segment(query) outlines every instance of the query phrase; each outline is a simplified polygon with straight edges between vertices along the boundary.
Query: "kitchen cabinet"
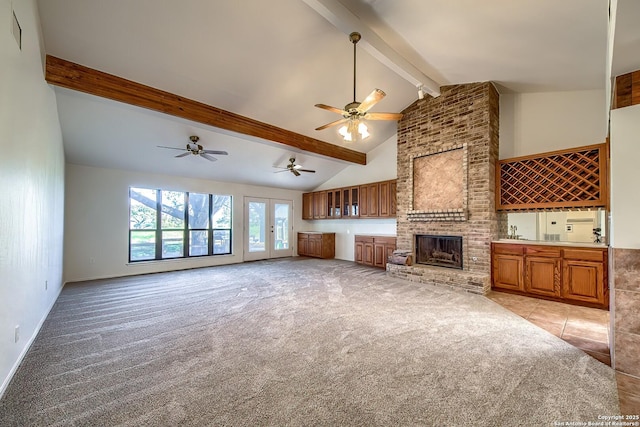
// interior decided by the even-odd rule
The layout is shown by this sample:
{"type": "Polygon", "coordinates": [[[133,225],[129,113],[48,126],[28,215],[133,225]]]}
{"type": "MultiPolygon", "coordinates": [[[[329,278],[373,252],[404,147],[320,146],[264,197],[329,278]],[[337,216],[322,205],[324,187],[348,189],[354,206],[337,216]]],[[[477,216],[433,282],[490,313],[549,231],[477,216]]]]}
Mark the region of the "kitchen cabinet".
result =
{"type": "Polygon", "coordinates": [[[327,192],[325,191],[313,192],[313,219],[326,219],[327,192]]]}
{"type": "Polygon", "coordinates": [[[523,249],[521,245],[496,245],[493,251],[492,273],[493,281],[493,288],[498,289],[517,291],[524,292],[523,269],[523,249]]]}
{"type": "Polygon", "coordinates": [[[313,193],[303,193],[302,202],[302,219],[309,220],[313,219],[314,214],[313,209],[314,206],[313,201],[313,193]]]}
{"type": "Polygon", "coordinates": [[[347,187],[342,189],[342,218],[355,218],[360,216],[359,207],[358,208],[359,200],[359,187],[347,187]]]}
{"type": "Polygon", "coordinates": [[[607,289],[599,284],[606,283],[606,276],[607,272],[605,268],[606,257],[606,253],[602,252],[574,250],[565,250],[563,262],[564,284],[562,297],[569,300],[594,304],[601,304],[608,299],[608,294],[607,289]]]}
{"type": "Polygon", "coordinates": [[[386,181],[378,184],[378,213],[380,217],[390,217],[391,206],[390,197],[390,181],[386,181]]]}
{"type": "Polygon", "coordinates": [[[335,190],[327,190],[327,209],[326,207],[327,213],[326,218],[339,218],[342,216],[341,213],[342,206],[341,205],[341,199],[342,193],[340,189],[335,190]]]}
{"type": "Polygon", "coordinates": [[[579,305],[608,309],[607,247],[588,247],[564,246],[560,244],[544,245],[528,243],[511,243],[493,242],[492,247],[492,289],[504,291],[579,305]]]}
{"type": "Polygon", "coordinates": [[[388,258],[396,248],[396,238],[391,236],[356,235],[355,237],[354,258],[355,262],[361,264],[381,268],[386,268],[388,258]]]}
{"type": "Polygon", "coordinates": [[[364,186],[360,186],[366,188],[366,199],[362,201],[366,204],[366,217],[379,217],[379,183],[374,183],[372,184],[368,184],[364,186]]]}
{"type": "Polygon", "coordinates": [[[309,193],[303,193],[303,219],[380,218],[392,218],[396,216],[396,198],[397,184],[396,180],[384,181],[360,185],[320,191],[309,193]]]}
{"type": "Polygon", "coordinates": [[[335,233],[315,232],[298,232],[298,255],[327,259],[335,257],[335,233]]]}
{"type": "Polygon", "coordinates": [[[525,293],[557,298],[560,297],[561,278],[560,272],[561,266],[561,248],[553,246],[528,246],[524,248],[525,280],[525,293]]]}

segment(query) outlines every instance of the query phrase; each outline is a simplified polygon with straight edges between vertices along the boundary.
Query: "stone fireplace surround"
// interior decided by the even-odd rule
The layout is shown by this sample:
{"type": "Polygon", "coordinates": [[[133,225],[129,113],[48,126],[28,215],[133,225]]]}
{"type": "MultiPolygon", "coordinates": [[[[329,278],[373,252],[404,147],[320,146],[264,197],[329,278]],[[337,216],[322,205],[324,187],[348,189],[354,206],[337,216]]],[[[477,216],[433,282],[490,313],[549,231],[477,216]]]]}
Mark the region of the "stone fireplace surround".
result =
{"type": "MultiPolygon", "coordinates": [[[[493,84],[486,82],[441,87],[441,97],[433,98],[429,96],[417,101],[404,111],[404,116],[398,124],[397,167],[398,171],[397,190],[397,249],[410,250],[416,259],[415,235],[462,236],[462,270],[415,264],[411,266],[387,264],[389,274],[413,281],[483,294],[491,289],[491,270],[490,242],[498,238],[498,215],[495,210],[495,166],[498,160],[499,96],[493,84]],[[434,186],[415,184],[414,179],[421,176],[414,172],[414,163],[416,159],[460,149],[464,151],[462,169],[464,184],[453,196],[450,209],[439,194],[426,196],[421,193],[414,194],[414,188],[427,188],[456,187],[445,174],[423,174],[433,180],[443,180],[434,186]],[[438,206],[434,209],[429,208],[429,199],[437,200],[438,206]],[[413,208],[416,196],[420,198],[420,209],[413,208]]],[[[425,163],[439,164],[437,159],[425,163]]]]}

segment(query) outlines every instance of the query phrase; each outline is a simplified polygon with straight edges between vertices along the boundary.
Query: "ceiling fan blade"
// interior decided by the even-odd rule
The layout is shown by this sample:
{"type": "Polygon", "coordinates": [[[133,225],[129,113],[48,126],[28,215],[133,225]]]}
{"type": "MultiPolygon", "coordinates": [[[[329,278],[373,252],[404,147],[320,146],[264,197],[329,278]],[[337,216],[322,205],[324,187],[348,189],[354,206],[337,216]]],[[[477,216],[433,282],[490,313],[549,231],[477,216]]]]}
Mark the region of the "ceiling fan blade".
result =
{"type": "Polygon", "coordinates": [[[190,155],[188,154],[192,154],[191,153],[187,151],[187,152],[177,155],[174,157],[179,158],[184,157],[190,155]]]}
{"type": "Polygon", "coordinates": [[[201,156],[208,160],[213,162],[217,161],[217,159],[205,153],[200,153],[200,157],[201,156]]]}
{"type": "Polygon", "coordinates": [[[275,171],[273,172],[275,173],[279,173],[288,171],[290,169],[284,168],[280,168],[283,170],[275,171]]]}
{"type": "Polygon", "coordinates": [[[335,126],[344,123],[345,123],[350,119],[344,118],[343,118],[330,123],[326,124],[315,129],[315,130],[319,131],[325,129],[329,127],[335,126]]]}
{"type": "Polygon", "coordinates": [[[370,120],[399,120],[403,117],[403,113],[366,113],[364,117],[365,119],[370,120]]]}
{"type": "Polygon", "coordinates": [[[327,110],[333,112],[343,115],[349,114],[347,112],[341,109],[335,107],[329,106],[325,104],[315,104],[316,107],[327,110]]]}
{"type": "Polygon", "coordinates": [[[290,169],[292,173],[296,176],[300,176],[301,174],[297,171],[299,170],[294,169],[290,169]]]}
{"type": "Polygon", "coordinates": [[[383,98],[387,95],[381,90],[376,88],[368,95],[365,99],[357,108],[358,112],[363,113],[367,111],[383,98]]]}
{"type": "Polygon", "coordinates": [[[228,155],[228,152],[224,151],[212,150],[202,150],[203,153],[211,154],[222,155],[228,155]]]}
{"type": "Polygon", "coordinates": [[[185,148],[180,148],[164,146],[156,146],[159,148],[171,149],[176,150],[185,151],[185,148]]]}
{"type": "Polygon", "coordinates": [[[316,172],[315,170],[301,169],[297,169],[297,171],[302,172],[314,173],[316,172]]]}

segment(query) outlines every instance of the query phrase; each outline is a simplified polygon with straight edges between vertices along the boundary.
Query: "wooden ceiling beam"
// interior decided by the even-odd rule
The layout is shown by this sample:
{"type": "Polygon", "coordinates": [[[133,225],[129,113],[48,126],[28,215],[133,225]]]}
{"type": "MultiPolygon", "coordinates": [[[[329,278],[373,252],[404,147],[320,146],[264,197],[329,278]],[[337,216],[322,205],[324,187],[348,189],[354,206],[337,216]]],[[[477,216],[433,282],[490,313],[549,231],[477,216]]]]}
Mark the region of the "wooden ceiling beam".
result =
{"type": "Polygon", "coordinates": [[[50,84],[133,105],[234,132],[271,141],[302,150],[361,165],[366,165],[366,154],[335,145],[246,117],[212,106],[106,73],[55,57],[47,55],[45,79],[50,84]]]}

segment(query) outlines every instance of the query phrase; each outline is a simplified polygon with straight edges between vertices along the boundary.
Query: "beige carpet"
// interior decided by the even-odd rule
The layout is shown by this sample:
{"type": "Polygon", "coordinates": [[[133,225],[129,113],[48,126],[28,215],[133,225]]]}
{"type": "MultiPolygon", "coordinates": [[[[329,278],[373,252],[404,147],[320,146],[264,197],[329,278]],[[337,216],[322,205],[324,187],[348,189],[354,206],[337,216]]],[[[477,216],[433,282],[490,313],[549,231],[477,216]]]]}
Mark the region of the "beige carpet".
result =
{"type": "Polygon", "coordinates": [[[343,261],[293,258],[67,285],[0,403],[0,426],[79,425],[103,426],[178,425],[305,425],[550,426],[555,422],[597,421],[599,415],[619,414],[614,371],[586,354],[483,297],[390,278],[384,272],[343,261]]]}

